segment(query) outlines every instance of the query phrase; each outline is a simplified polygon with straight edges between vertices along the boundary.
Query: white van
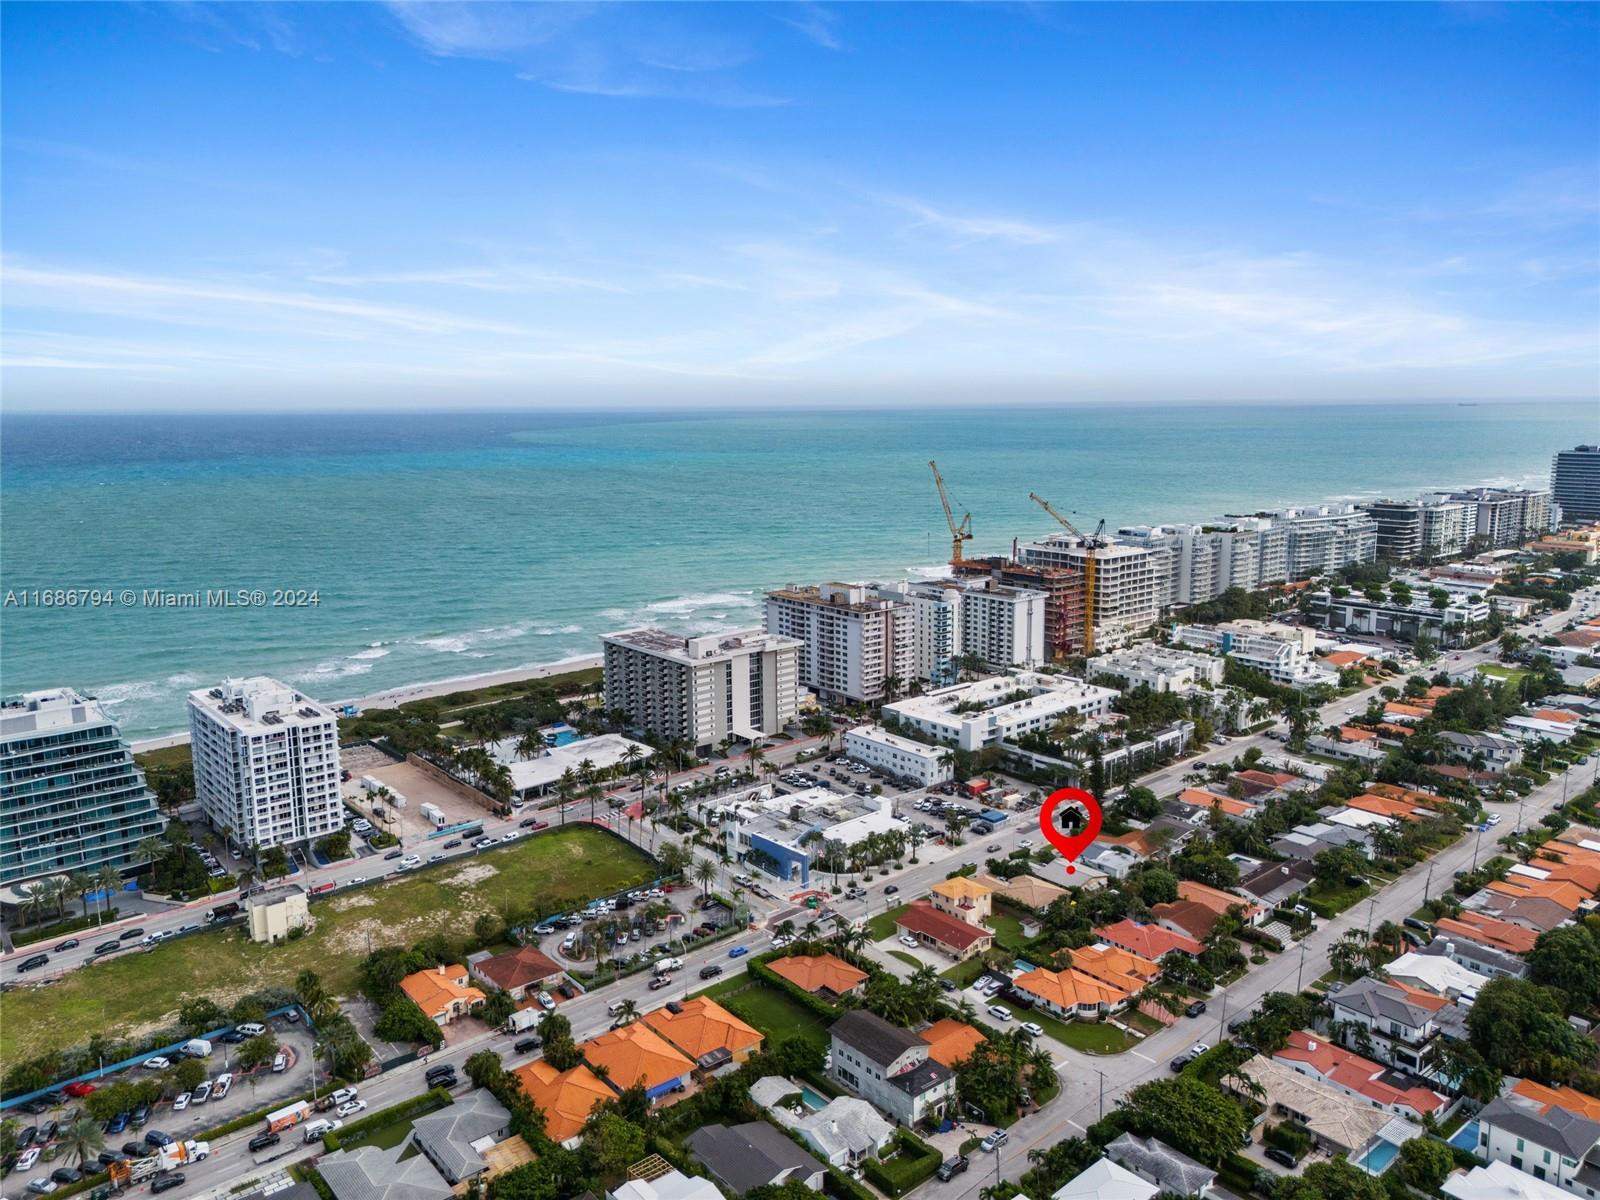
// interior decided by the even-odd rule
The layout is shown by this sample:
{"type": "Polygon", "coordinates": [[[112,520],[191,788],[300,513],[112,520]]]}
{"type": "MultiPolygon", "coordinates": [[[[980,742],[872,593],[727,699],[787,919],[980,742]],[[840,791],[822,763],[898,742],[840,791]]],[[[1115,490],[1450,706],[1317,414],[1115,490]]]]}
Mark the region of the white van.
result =
{"type": "Polygon", "coordinates": [[[236,1031],[246,1037],[252,1037],[257,1036],[265,1032],[265,1028],[262,1024],[252,1022],[239,1025],[236,1031]]]}
{"type": "Polygon", "coordinates": [[[303,1142],[309,1143],[320,1139],[340,1127],[341,1122],[329,1119],[317,1119],[306,1124],[303,1131],[303,1142]]]}
{"type": "Polygon", "coordinates": [[[626,1001],[620,1000],[614,1000],[607,1005],[607,1012],[609,1016],[615,1017],[623,1011],[626,1001]]]}

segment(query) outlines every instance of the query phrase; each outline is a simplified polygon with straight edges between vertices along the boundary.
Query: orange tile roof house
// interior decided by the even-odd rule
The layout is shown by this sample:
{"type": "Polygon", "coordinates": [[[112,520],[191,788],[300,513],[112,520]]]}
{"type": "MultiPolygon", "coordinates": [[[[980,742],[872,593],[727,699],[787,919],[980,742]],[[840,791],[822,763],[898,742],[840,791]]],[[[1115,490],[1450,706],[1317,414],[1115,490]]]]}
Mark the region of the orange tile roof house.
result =
{"type": "Polygon", "coordinates": [[[468,1015],[473,1005],[483,1002],[486,998],[485,993],[468,982],[469,978],[466,968],[457,963],[406,976],[400,983],[401,990],[412,1000],[437,1024],[445,1025],[462,1016],[468,1015]]]}
{"type": "Polygon", "coordinates": [[[859,992],[869,975],[830,953],[814,956],[791,956],[773,960],[768,965],[773,972],[809,993],[827,998],[834,998],[859,992]]]}
{"type": "Polygon", "coordinates": [[[1582,888],[1573,883],[1553,881],[1539,881],[1511,874],[1504,881],[1491,881],[1487,886],[1487,890],[1506,896],[1530,896],[1549,900],[1559,905],[1570,914],[1575,912],[1585,899],[1589,899],[1582,888]]]}
{"type": "Polygon", "coordinates": [[[1237,777],[1246,781],[1273,788],[1282,788],[1294,783],[1298,780],[1299,776],[1283,772],[1269,772],[1254,768],[1236,772],[1237,777]]]}
{"type": "Polygon", "coordinates": [[[1406,801],[1369,793],[1365,793],[1347,799],[1346,806],[1383,816],[1411,821],[1421,821],[1426,814],[1417,813],[1414,805],[1406,801]]]}
{"type": "Polygon", "coordinates": [[[1524,1078],[1511,1089],[1514,1093],[1528,1098],[1541,1106],[1541,1115],[1548,1115],[1551,1110],[1560,1109],[1579,1115],[1591,1121],[1600,1122],[1600,1100],[1565,1085],[1550,1087],[1524,1078]]]}
{"type": "Polygon", "coordinates": [[[895,922],[901,932],[960,961],[985,951],[993,945],[993,933],[985,928],[975,926],[937,910],[925,901],[914,901],[895,922]]]}
{"type": "Polygon", "coordinates": [[[1434,923],[1437,934],[1454,934],[1489,947],[1521,956],[1532,950],[1538,936],[1534,930],[1484,914],[1464,910],[1457,918],[1441,918],[1434,923]]]}
{"type": "Polygon", "coordinates": [[[1385,705],[1383,712],[1385,718],[1391,721],[1405,722],[1421,720],[1429,715],[1429,708],[1398,702],[1391,702],[1385,705]]]}
{"type": "Polygon", "coordinates": [[[1273,1055],[1274,1059],[1300,1074],[1316,1079],[1351,1095],[1360,1097],[1387,1111],[1419,1121],[1426,1115],[1438,1113],[1448,1104],[1446,1097],[1381,1064],[1373,1062],[1309,1033],[1297,1030],[1290,1033],[1287,1045],[1273,1055]]]}
{"type": "Polygon", "coordinates": [[[676,1013],[664,1008],[645,1013],[644,1022],[681,1052],[703,1066],[708,1056],[719,1060],[715,1066],[730,1061],[742,1063],[761,1049],[763,1035],[710,998],[702,996],[682,1003],[676,1013]]]}
{"type": "Polygon", "coordinates": [[[1336,651],[1322,657],[1320,661],[1337,669],[1353,666],[1371,661],[1369,656],[1357,651],[1336,651]]]}
{"type": "Polygon", "coordinates": [[[660,1035],[643,1023],[636,1022],[601,1034],[580,1045],[586,1062],[593,1068],[604,1068],[612,1085],[620,1092],[640,1083],[653,1101],[670,1092],[686,1089],[695,1064],[665,1041],[660,1035]]]}
{"type": "Polygon", "coordinates": [[[991,915],[992,896],[994,889],[971,878],[959,876],[936,883],[930,890],[931,905],[937,910],[971,925],[979,925],[991,915]]]}
{"type": "Polygon", "coordinates": [[[616,1093],[583,1064],[562,1072],[540,1059],[516,1069],[513,1074],[529,1098],[545,1115],[545,1130],[551,1140],[569,1147],[575,1146],[590,1112],[598,1105],[615,1098],[616,1093]]]}
{"type": "Polygon", "coordinates": [[[1197,939],[1151,924],[1141,924],[1125,919],[1114,924],[1096,929],[1094,933],[1100,940],[1148,960],[1158,960],[1166,953],[1176,950],[1196,957],[1205,949],[1197,939]]]}
{"type": "Polygon", "coordinates": [[[1093,1020],[1125,1006],[1135,993],[1099,980],[1075,968],[1059,972],[1041,968],[1022,974],[1013,981],[1014,990],[1025,993],[1041,1008],[1052,1015],[1071,1020],[1093,1020]]]}
{"type": "Polygon", "coordinates": [[[534,946],[523,946],[509,952],[481,960],[471,965],[472,973],[480,978],[520,999],[559,984],[563,973],[563,968],[534,946]]]}
{"type": "Polygon", "coordinates": [[[1259,807],[1246,801],[1196,788],[1184,788],[1176,798],[1182,803],[1192,805],[1208,811],[1213,808],[1218,808],[1227,816],[1251,819],[1259,813],[1259,807]]]}
{"type": "Polygon", "coordinates": [[[1240,909],[1242,918],[1248,924],[1257,924],[1266,914],[1266,908],[1250,899],[1194,881],[1184,880],[1178,883],[1178,892],[1181,899],[1204,905],[1220,915],[1236,907],[1240,909]]]}
{"type": "Polygon", "coordinates": [[[942,1018],[918,1035],[929,1045],[929,1057],[945,1066],[953,1069],[968,1057],[977,1046],[987,1040],[982,1033],[972,1026],[952,1018],[942,1018]]]}
{"type": "Polygon", "coordinates": [[[1206,905],[1185,899],[1157,904],[1151,907],[1151,915],[1161,927],[1201,941],[1210,934],[1220,914],[1206,905]]]}
{"type": "Polygon", "coordinates": [[[1450,807],[1450,802],[1447,798],[1428,792],[1405,788],[1387,783],[1371,783],[1367,789],[1367,794],[1372,794],[1387,798],[1405,801],[1415,806],[1443,811],[1450,807]]]}
{"type": "Polygon", "coordinates": [[[1160,978],[1161,967],[1158,962],[1135,955],[1117,947],[1103,944],[1098,944],[1063,952],[1070,955],[1070,967],[1116,987],[1135,993],[1160,978]]]}
{"type": "Polygon", "coordinates": [[[1353,743],[1371,742],[1376,740],[1377,736],[1373,731],[1353,726],[1346,725],[1339,727],[1339,741],[1353,743]]]}

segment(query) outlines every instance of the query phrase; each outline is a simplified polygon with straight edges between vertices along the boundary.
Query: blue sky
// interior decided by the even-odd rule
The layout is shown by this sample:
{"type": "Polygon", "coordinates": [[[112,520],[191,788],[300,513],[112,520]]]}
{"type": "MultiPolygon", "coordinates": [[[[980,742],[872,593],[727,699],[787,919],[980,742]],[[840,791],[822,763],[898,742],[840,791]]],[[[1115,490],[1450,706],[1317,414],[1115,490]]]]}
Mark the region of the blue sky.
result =
{"type": "Polygon", "coordinates": [[[3,61],[4,383],[11,408],[241,407],[1269,401],[1570,397],[1596,394],[1600,22],[1591,6],[1207,5],[143,5],[5,4],[3,61]]]}

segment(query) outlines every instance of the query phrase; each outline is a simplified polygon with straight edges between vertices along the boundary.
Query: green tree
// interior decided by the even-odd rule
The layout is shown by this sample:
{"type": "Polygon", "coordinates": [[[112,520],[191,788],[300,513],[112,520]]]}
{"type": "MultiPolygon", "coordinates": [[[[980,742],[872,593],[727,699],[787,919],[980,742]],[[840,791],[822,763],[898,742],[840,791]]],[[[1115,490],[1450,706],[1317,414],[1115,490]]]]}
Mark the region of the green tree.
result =
{"type": "Polygon", "coordinates": [[[491,1050],[486,1049],[475,1052],[467,1059],[464,1065],[466,1073],[474,1086],[494,1091],[504,1074],[503,1064],[499,1055],[491,1050]]]}
{"type": "Polygon", "coordinates": [[[1136,1088],[1120,1102],[1123,1121],[1127,1128],[1141,1136],[1155,1137],[1201,1161],[1217,1166],[1237,1151],[1250,1122],[1239,1104],[1193,1076],[1181,1075],[1175,1078],[1158,1080],[1136,1088]]]}
{"type": "Polygon", "coordinates": [[[1454,1158],[1448,1145],[1429,1137],[1416,1137],[1401,1145],[1398,1162],[1398,1171],[1401,1179],[1413,1187],[1428,1193],[1436,1191],[1454,1168],[1454,1158]]]}
{"type": "Polygon", "coordinates": [[[178,1024],[189,1037],[197,1037],[219,1028],[227,1023],[228,1015],[224,1009],[209,997],[199,996],[186,999],[180,1004],[178,1012],[178,1024]]]}
{"type": "Polygon", "coordinates": [[[1574,1008],[1585,1011],[1593,1010],[1600,1001],[1600,946],[1591,930],[1585,925],[1566,925],[1542,933],[1527,958],[1531,978],[1535,983],[1558,988],[1565,993],[1574,1008]]]}
{"type": "Polygon", "coordinates": [[[198,1059],[189,1058],[176,1063],[171,1070],[172,1087],[177,1092],[191,1092],[201,1084],[208,1076],[206,1064],[198,1059]]]}
{"type": "Polygon", "coordinates": [[[59,1140],[67,1155],[81,1165],[89,1163],[105,1146],[105,1136],[101,1123],[90,1116],[82,1116],[58,1133],[59,1140]]]}
{"type": "Polygon", "coordinates": [[[266,1031],[239,1044],[235,1054],[235,1059],[242,1068],[248,1069],[272,1060],[278,1049],[277,1039],[271,1031],[266,1031]]]}
{"type": "Polygon", "coordinates": [[[607,1111],[592,1119],[585,1132],[583,1147],[586,1154],[591,1155],[596,1167],[607,1182],[612,1183],[622,1178],[628,1167],[645,1157],[646,1135],[643,1129],[614,1112],[607,1111]]]}
{"type": "Polygon", "coordinates": [[[1530,1076],[1547,1083],[1563,1080],[1577,1067],[1587,1066],[1595,1056],[1596,1046],[1566,1021],[1564,1000],[1561,992],[1528,981],[1501,977],[1484,986],[1466,1016],[1471,1044],[1489,1065],[1507,1074],[1530,1076]]]}

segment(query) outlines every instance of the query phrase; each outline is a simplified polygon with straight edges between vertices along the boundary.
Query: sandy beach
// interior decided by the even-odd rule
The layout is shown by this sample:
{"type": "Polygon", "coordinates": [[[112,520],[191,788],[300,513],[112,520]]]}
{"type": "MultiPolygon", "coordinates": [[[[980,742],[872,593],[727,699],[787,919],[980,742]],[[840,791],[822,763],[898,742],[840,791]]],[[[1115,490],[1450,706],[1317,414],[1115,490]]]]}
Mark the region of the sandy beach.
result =
{"type": "MultiPolygon", "coordinates": [[[[570,657],[552,662],[475,675],[454,677],[432,682],[393,688],[362,697],[324,700],[321,696],[312,698],[336,708],[352,705],[358,708],[391,707],[405,702],[433,698],[471,689],[534,680],[570,672],[600,667],[603,660],[599,653],[570,657]]],[[[189,743],[189,734],[185,732],[132,742],[133,752],[139,753],[189,743]]]]}

